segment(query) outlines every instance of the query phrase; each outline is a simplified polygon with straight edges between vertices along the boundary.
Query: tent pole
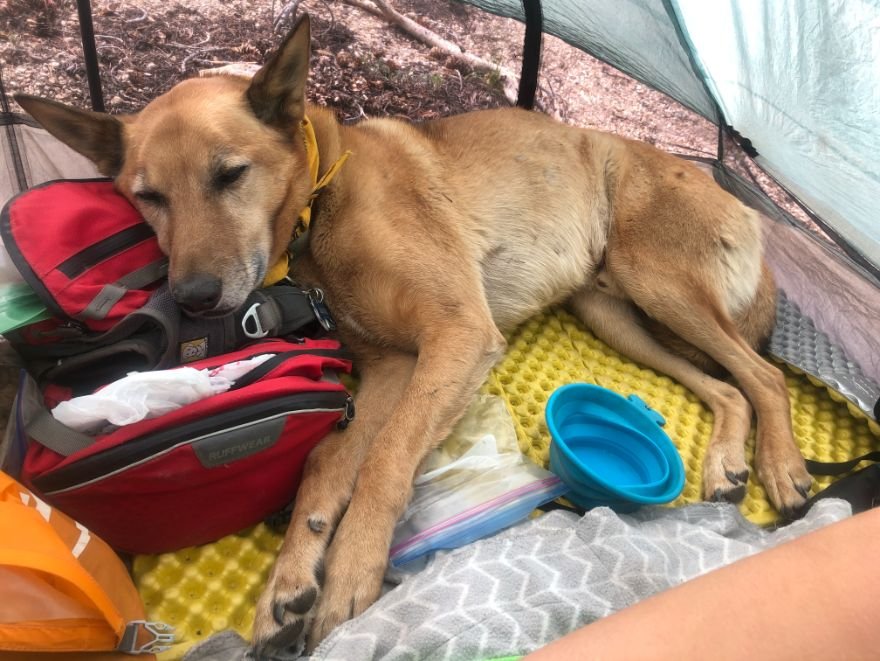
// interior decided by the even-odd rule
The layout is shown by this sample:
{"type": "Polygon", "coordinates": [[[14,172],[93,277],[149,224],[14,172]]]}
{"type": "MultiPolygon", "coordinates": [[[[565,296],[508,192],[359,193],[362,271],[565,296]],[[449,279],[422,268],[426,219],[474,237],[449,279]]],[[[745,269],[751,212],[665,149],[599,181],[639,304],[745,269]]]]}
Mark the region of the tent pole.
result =
{"type": "Polygon", "coordinates": [[[96,112],[105,112],[103,99],[96,46],[90,0],[77,0],[77,8],[86,72],[92,107],[96,112]]]}
{"type": "Polygon", "coordinates": [[[525,23],[525,32],[521,73],[518,91],[517,106],[529,110],[534,108],[541,54],[543,17],[540,0],[523,0],[523,7],[525,23]]]}

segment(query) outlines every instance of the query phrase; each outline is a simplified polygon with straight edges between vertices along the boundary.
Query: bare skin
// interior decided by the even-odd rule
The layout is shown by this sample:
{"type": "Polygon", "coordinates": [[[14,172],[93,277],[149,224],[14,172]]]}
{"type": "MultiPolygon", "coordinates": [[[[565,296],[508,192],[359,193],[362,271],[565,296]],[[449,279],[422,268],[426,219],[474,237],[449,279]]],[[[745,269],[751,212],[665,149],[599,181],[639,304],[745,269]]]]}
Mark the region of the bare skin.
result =
{"type": "Polygon", "coordinates": [[[762,553],[750,557],[676,587],[583,628],[526,657],[527,661],[654,661],[710,658],[715,661],[843,659],[850,661],[877,659],[880,648],[880,628],[876,623],[877,604],[880,599],[880,572],[875,561],[876,545],[880,538],[880,510],[872,510],[762,553]]]}

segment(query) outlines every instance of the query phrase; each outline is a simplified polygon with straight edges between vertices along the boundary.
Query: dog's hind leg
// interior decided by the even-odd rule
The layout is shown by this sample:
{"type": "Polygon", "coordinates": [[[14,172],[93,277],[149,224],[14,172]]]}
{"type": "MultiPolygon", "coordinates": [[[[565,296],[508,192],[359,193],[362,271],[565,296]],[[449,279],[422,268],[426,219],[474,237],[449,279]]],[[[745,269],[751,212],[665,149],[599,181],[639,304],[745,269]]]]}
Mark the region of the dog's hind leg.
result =
{"type": "Polygon", "coordinates": [[[418,360],[412,379],[395,411],[374,441],[361,467],[351,501],[333,539],[327,555],[327,576],[323,594],[308,639],[309,648],[313,648],[337,625],[360,614],[378,598],[387,564],[392,532],[409,499],[416,471],[426,454],[448,435],[493,365],[502,356],[505,341],[493,323],[484,302],[478,304],[462,302],[455,314],[432,319],[423,325],[418,360]]]}
{"type": "Polygon", "coordinates": [[[309,455],[295,502],[293,513],[279,556],[257,605],[253,634],[254,649],[263,654],[282,652],[295,647],[301,642],[311,622],[313,609],[320,596],[325,575],[324,560],[325,552],[354,488],[357,473],[373,438],[386,422],[409,382],[416,359],[413,355],[376,350],[357,352],[357,364],[360,376],[355,419],[346,430],[330,433],[309,455]]]}
{"type": "Polygon", "coordinates": [[[748,471],[744,451],[744,445],[750,431],[751,408],[739,390],[708,375],[686,359],[672,353],[651,336],[641,323],[639,316],[631,303],[592,289],[586,289],[575,294],[569,301],[570,308],[597,336],[620,353],[650,368],[670,376],[690,390],[710,408],[714,416],[713,430],[704,458],[702,480],[704,497],[713,500],[739,501],[744,497],[748,471]]]}
{"type": "Polygon", "coordinates": [[[710,289],[714,284],[708,275],[700,277],[700,265],[672,267],[667,263],[662,274],[646,267],[646,261],[619,249],[609,253],[609,272],[634,303],[647,314],[666,326],[680,337],[704,352],[732,374],[752,404],[757,416],[756,463],[757,474],[774,506],[786,516],[805,502],[811,485],[811,478],[793,436],[788,393],[782,373],[759,356],[740,335],[735,324],[719,300],[718,294],[710,289]]]}

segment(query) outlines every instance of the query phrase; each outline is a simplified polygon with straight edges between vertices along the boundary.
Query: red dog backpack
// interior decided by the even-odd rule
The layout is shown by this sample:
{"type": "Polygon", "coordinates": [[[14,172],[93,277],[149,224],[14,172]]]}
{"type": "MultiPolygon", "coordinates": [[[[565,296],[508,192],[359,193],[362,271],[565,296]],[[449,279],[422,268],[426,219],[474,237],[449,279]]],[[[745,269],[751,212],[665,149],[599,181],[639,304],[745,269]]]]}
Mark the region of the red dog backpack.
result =
{"type": "Polygon", "coordinates": [[[286,507],[295,495],[307,455],[327,433],[348,423],[354,414],[351,397],[337,377],[352,365],[336,340],[303,338],[333,327],[321,294],[286,284],[256,290],[240,311],[221,319],[193,319],[179,311],[164,279],[167,263],[150,228],[108,180],[54,181],[13,198],[3,211],[0,228],[6,248],[25,279],[42,298],[55,317],[7,335],[28,366],[14,408],[5,467],[49,503],[81,522],[117,549],[138,553],[156,553],[207,542],[247,527],[286,507]],[[96,392],[130,372],[185,367],[208,374],[256,357],[264,361],[234,381],[228,390],[191,402],[156,417],[80,431],[61,423],[51,411],[59,404],[96,392]]]}
{"type": "MultiPolygon", "coordinates": [[[[337,342],[330,340],[306,340],[296,343],[275,339],[256,343],[236,352],[190,364],[193,369],[214,369],[223,364],[267,354],[272,356],[239,380],[227,392],[202,399],[160,416],[93,435],[72,431],[53,418],[45,401],[50,398],[20,396],[16,406],[15,442],[25,448],[21,480],[50,503],[92,529],[116,549],[137,553],[158,553],[212,541],[253,524],[281,510],[293,500],[307,455],[330,430],[346,425],[353,415],[352,398],[334,375],[349,371],[350,363],[337,342]]],[[[50,394],[65,396],[57,387],[50,394]]]]}

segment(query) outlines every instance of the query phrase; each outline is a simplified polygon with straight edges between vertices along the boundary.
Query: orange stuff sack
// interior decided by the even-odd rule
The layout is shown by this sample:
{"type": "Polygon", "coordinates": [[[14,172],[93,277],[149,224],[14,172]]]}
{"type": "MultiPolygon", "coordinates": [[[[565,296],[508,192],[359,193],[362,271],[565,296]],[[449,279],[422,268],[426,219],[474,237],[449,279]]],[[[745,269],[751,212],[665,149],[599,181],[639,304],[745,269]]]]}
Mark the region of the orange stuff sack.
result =
{"type": "Polygon", "coordinates": [[[131,654],[146,655],[139,658],[151,658],[171,642],[170,628],[162,623],[145,622],[143,605],[125,566],[109,546],[83,526],[45,503],[7,474],[0,472],[0,661],[30,661],[38,659],[90,660],[131,659],[131,654]]]}

